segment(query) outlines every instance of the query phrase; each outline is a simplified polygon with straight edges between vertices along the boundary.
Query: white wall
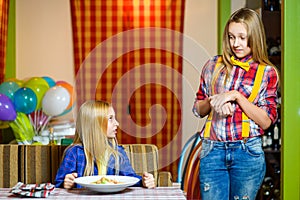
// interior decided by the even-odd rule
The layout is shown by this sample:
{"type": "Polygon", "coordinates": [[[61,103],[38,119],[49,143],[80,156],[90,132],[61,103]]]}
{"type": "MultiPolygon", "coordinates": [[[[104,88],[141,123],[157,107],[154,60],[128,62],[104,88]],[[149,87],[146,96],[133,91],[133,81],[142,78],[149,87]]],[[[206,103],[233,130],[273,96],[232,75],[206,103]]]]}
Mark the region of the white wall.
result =
{"type": "Polygon", "coordinates": [[[210,57],[217,54],[217,16],[217,0],[187,0],[186,5],[184,27],[184,33],[187,38],[185,39],[184,54],[183,77],[184,75],[183,84],[183,116],[182,131],[183,135],[182,140],[184,144],[189,137],[198,131],[200,131],[203,126],[205,119],[200,119],[195,117],[192,112],[192,108],[196,92],[199,86],[199,80],[202,67],[210,57]]]}
{"type": "MultiPolygon", "coordinates": [[[[74,82],[73,63],[72,33],[69,0],[22,0],[16,2],[16,73],[18,79],[23,79],[35,76],[49,76],[56,80],[63,80],[72,84],[74,82]]],[[[184,32],[187,41],[184,50],[184,65],[183,74],[184,78],[183,87],[183,120],[182,124],[183,132],[183,142],[202,127],[203,121],[196,118],[191,111],[192,105],[199,82],[200,71],[205,61],[211,56],[217,54],[217,0],[186,0],[184,32]]]]}
{"type": "Polygon", "coordinates": [[[72,84],[74,80],[73,65],[73,56],[71,19],[69,5],[69,0],[17,0],[16,5],[16,78],[21,79],[36,76],[47,76],[52,77],[55,81],[62,80],[66,81],[72,84]]]}

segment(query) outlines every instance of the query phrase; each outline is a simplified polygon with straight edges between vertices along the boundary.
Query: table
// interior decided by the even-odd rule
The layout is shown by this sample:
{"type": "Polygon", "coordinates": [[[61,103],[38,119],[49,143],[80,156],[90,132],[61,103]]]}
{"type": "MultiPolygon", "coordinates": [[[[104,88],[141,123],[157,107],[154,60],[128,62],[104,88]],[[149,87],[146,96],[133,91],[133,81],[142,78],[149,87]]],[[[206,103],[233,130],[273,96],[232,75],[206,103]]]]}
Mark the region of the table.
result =
{"type": "MultiPolygon", "coordinates": [[[[105,200],[114,199],[136,199],[140,200],[145,199],[152,199],[150,200],[159,199],[159,200],[168,199],[185,200],[186,198],[183,191],[177,187],[157,187],[153,189],[149,189],[141,187],[130,187],[122,191],[117,193],[111,194],[107,194],[99,193],[85,189],[74,189],[68,190],[60,188],[56,188],[46,199],[107,199],[105,200]]],[[[20,199],[20,197],[13,196],[11,192],[9,194],[10,188],[0,188],[0,199],[20,199]]]]}

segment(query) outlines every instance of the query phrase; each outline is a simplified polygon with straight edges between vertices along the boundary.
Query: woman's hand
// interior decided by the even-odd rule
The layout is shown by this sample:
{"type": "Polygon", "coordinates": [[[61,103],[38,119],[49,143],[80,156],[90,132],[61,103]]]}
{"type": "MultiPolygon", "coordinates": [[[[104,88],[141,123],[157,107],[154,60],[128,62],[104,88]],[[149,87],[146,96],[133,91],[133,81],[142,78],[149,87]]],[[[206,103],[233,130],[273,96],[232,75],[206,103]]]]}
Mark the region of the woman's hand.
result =
{"type": "Polygon", "coordinates": [[[74,172],[75,173],[69,174],[68,173],[65,177],[63,185],[65,189],[70,189],[74,187],[75,183],[74,181],[76,177],[77,179],[78,175],[78,174],[74,172]]]}
{"type": "Polygon", "coordinates": [[[220,115],[225,117],[232,114],[234,110],[234,109],[232,106],[232,102],[236,101],[238,93],[237,91],[233,90],[228,92],[214,95],[210,97],[209,98],[211,107],[220,115]]]}
{"type": "Polygon", "coordinates": [[[231,116],[233,114],[234,110],[234,109],[231,103],[229,102],[227,103],[226,103],[222,106],[221,106],[219,110],[216,110],[216,111],[218,114],[219,115],[223,117],[231,116]]]}
{"type": "Polygon", "coordinates": [[[144,172],[142,176],[142,183],[144,187],[149,188],[155,188],[156,184],[155,186],[154,178],[152,174],[147,172],[144,172]]]}
{"type": "Polygon", "coordinates": [[[219,94],[214,95],[210,97],[209,96],[211,106],[215,108],[219,108],[225,104],[225,103],[230,102],[236,101],[237,98],[239,94],[239,92],[235,90],[231,90],[231,91],[219,94]]]}

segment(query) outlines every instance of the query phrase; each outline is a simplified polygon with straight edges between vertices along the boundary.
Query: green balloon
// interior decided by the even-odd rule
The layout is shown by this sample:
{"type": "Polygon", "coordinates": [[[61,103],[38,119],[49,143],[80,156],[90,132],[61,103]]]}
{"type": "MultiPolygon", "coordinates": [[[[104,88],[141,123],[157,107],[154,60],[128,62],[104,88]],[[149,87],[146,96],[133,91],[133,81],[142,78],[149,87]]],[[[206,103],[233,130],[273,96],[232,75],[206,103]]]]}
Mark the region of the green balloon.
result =
{"type": "Polygon", "coordinates": [[[46,80],[41,77],[33,77],[31,78],[25,82],[24,87],[25,87],[29,88],[33,90],[37,97],[37,105],[35,110],[39,110],[42,106],[42,100],[45,94],[49,88],[49,85],[46,80]]]}
{"type": "Polygon", "coordinates": [[[11,81],[7,81],[0,84],[0,92],[1,94],[5,94],[7,96],[12,100],[13,100],[14,94],[20,87],[16,82],[11,81]]]}

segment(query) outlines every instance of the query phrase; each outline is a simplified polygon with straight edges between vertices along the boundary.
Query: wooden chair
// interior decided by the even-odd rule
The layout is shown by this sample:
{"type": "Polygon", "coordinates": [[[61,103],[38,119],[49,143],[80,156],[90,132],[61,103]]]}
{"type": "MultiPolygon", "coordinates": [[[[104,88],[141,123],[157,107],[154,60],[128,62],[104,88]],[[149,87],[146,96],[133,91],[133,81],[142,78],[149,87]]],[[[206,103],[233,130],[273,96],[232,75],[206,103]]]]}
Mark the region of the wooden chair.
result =
{"type": "Polygon", "coordinates": [[[172,186],[172,177],[170,172],[164,171],[159,171],[158,166],[158,149],[156,145],[150,144],[125,144],[121,145],[123,146],[131,162],[133,168],[137,174],[142,175],[145,171],[153,174],[155,179],[156,185],[159,186],[172,186]]]}
{"type": "Polygon", "coordinates": [[[199,133],[197,132],[192,136],[190,137],[183,147],[179,161],[177,182],[181,184],[181,188],[186,194],[187,199],[201,199],[200,188],[199,172],[200,168],[200,154],[202,147],[202,142],[199,133]]]}

